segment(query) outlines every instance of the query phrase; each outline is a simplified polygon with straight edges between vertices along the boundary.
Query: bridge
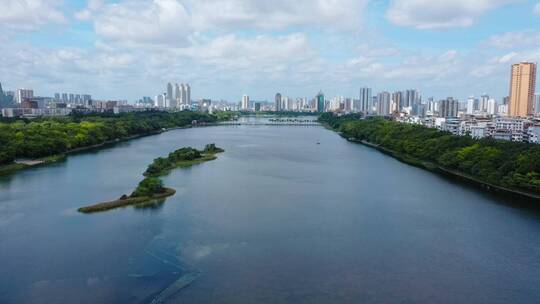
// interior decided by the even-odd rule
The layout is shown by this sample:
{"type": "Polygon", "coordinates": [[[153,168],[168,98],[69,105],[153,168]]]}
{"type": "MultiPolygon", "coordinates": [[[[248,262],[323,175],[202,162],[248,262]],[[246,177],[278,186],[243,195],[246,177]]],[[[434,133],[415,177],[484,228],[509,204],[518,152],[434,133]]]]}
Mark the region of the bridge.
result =
{"type": "Polygon", "coordinates": [[[219,122],[218,125],[239,126],[320,126],[321,124],[314,120],[289,119],[271,119],[267,121],[233,121],[219,122]]]}

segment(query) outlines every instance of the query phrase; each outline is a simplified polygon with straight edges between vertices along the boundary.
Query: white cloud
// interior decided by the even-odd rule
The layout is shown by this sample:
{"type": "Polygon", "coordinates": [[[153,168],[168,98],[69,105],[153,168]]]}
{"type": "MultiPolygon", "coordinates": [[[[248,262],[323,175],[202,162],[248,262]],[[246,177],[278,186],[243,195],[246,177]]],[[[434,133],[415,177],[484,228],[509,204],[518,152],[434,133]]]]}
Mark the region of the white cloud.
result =
{"type": "Polygon", "coordinates": [[[249,0],[154,0],[150,1],[134,0],[126,0],[116,3],[105,4],[101,1],[89,1],[88,7],[74,15],[81,20],[92,20],[97,34],[102,38],[112,41],[127,42],[135,44],[154,44],[181,45],[199,35],[210,32],[214,33],[225,33],[236,30],[280,30],[308,26],[315,26],[321,29],[350,30],[360,29],[360,20],[367,0],[298,0],[294,1],[284,0],[267,1],[249,0]]]}
{"type": "Polygon", "coordinates": [[[386,14],[387,18],[393,23],[400,26],[405,26],[420,29],[440,29],[458,27],[466,27],[470,26],[480,17],[488,11],[509,3],[517,1],[515,0],[439,0],[393,0],[386,14]]]}
{"type": "Polygon", "coordinates": [[[191,30],[190,21],[190,17],[182,4],[175,0],[153,0],[152,2],[134,1],[126,1],[116,4],[109,4],[102,7],[100,12],[94,17],[94,22],[95,30],[98,35],[111,41],[133,43],[170,44],[175,44],[184,43],[191,30]]]}
{"type": "Polygon", "coordinates": [[[39,27],[48,23],[64,23],[66,20],[59,7],[63,3],[59,0],[0,0],[0,6],[2,10],[0,13],[0,27],[8,29],[30,31],[38,29],[39,27]]]}
{"type": "Polygon", "coordinates": [[[540,2],[536,4],[533,11],[536,15],[540,15],[540,2]]]}
{"type": "Polygon", "coordinates": [[[509,32],[492,36],[489,39],[487,43],[488,46],[492,46],[501,49],[507,49],[519,47],[540,46],[540,31],[530,30],[523,30],[525,31],[509,32]]]}

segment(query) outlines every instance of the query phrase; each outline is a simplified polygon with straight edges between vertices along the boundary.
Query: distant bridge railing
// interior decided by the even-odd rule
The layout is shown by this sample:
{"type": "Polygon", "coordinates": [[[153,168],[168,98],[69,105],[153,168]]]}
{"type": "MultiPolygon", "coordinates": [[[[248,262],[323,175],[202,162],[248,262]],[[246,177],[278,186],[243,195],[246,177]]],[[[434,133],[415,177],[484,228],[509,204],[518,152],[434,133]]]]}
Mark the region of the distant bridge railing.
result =
{"type": "Polygon", "coordinates": [[[314,120],[307,120],[289,119],[291,120],[283,119],[271,119],[271,120],[260,122],[236,121],[231,121],[219,122],[218,125],[239,126],[320,126],[321,124],[314,120]]]}

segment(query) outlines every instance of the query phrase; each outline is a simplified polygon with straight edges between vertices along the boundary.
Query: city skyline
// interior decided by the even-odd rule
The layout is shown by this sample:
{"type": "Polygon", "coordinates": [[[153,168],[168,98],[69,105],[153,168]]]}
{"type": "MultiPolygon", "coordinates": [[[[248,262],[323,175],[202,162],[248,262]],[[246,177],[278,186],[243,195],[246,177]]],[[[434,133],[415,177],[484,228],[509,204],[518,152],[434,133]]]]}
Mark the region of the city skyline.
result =
{"type": "Polygon", "coordinates": [[[0,36],[3,63],[0,68],[3,86],[11,89],[30,88],[49,96],[57,92],[86,92],[99,99],[121,99],[136,100],[142,96],[155,96],[170,79],[181,79],[197,88],[194,100],[205,98],[239,101],[242,94],[248,94],[254,100],[273,100],[277,90],[285,96],[312,96],[321,89],[328,96],[357,96],[360,87],[370,87],[374,92],[418,89],[423,95],[443,99],[451,95],[463,102],[469,96],[488,92],[498,100],[508,94],[508,65],[522,61],[538,62],[540,58],[539,1],[493,1],[437,3],[422,0],[376,1],[297,1],[293,3],[279,1],[264,5],[257,1],[186,1],[166,0],[144,1],[33,1],[31,5],[24,1],[6,1],[11,15],[0,17],[3,30],[0,36]],[[214,13],[216,7],[227,13],[225,18],[214,13]],[[437,16],[436,20],[431,19],[430,12],[437,16]],[[503,26],[492,26],[495,21],[503,26]]]}

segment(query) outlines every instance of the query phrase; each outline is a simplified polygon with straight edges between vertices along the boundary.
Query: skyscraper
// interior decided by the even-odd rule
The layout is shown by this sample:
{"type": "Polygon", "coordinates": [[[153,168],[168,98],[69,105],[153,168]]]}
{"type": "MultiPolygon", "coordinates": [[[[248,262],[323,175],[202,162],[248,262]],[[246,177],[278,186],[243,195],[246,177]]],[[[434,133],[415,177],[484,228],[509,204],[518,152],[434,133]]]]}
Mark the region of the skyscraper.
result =
{"type": "Polygon", "coordinates": [[[540,114],[540,94],[536,94],[535,96],[535,100],[534,105],[535,114],[540,114]]]}
{"type": "Polygon", "coordinates": [[[479,111],[483,113],[487,112],[488,104],[488,100],[489,102],[490,96],[487,94],[483,94],[480,99],[479,111]]]}
{"type": "Polygon", "coordinates": [[[243,95],[241,105],[241,109],[245,111],[249,110],[249,96],[247,95],[243,95]]]}
{"type": "Polygon", "coordinates": [[[401,91],[397,91],[392,94],[392,101],[394,104],[396,108],[395,110],[399,112],[400,111],[403,109],[403,94],[401,91]]]}
{"type": "Polygon", "coordinates": [[[536,64],[534,63],[523,62],[512,65],[511,72],[510,89],[509,112],[509,116],[520,117],[525,117],[533,114],[533,99],[535,94],[536,70],[536,64]]]}
{"type": "Polygon", "coordinates": [[[21,104],[24,99],[30,99],[34,97],[33,92],[33,90],[29,89],[18,89],[17,92],[16,99],[17,103],[21,104]]]}
{"type": "Polygon", "coordinates": [[[324,112],[325,110],[325,100],[324,95],[321,90],[316,96],[316,108],[317,112],[324,112]]]}
{"type": "Polygon", "coordinates": [[[173,95],[173,85],[170,83],[168,83],[167,86],[166,97],[167,105],[170,106],[173,95]]]}
{"type": "Polygon", "coordinates": [[[181,89],[179,84],[177,83],[175,83],[173,90],[173,95],[171,99],[173,100],[172,105],[173,103],[173,107],[177,107],[182,103],[181,98],[181,89]]]}
{"type": "Polygon", "coordinates": [[[372,104],[372,97],[371,88],[362,88],[360,89],[359,102],[359,106],[358,111],[364,114],[365,115],[369,114],[371,112],[372,104]]]}
{"type": "Polygon", "coordinates": [[[467,105],[466,114],[469,115],[473,115],[475,111],[475,104],[476,100],[474,96],[470,96],[467,101],[467,105]]]}
{"type": "Polygon", "coordinates": [[[377,114],[381,116],[385,116],[391,114],[391,94],[388,92],[382,92],[378,94],[377,99],[378,100],[377,107],[377,114]]]}
{"type": "Polygon", "coordinates": [[[448,98],[439,102],[439,117],[446,117],[444,118],[453,117],[458,117],[459,103],[458,101],[451,97],[448,97],[448,98]]]}
{"type": "Polygon", "coordinates": [[[282,111],[281,102],[282,97],[280,93],[277,93],[275,96],[275,111],[278,112],[282,111]]]}
{"type": "Polygon", "coordinates": [[[186,83],[185,86],[185,104],[187,105],[191,105],[191,90],[190,85],[186,83]]]}

